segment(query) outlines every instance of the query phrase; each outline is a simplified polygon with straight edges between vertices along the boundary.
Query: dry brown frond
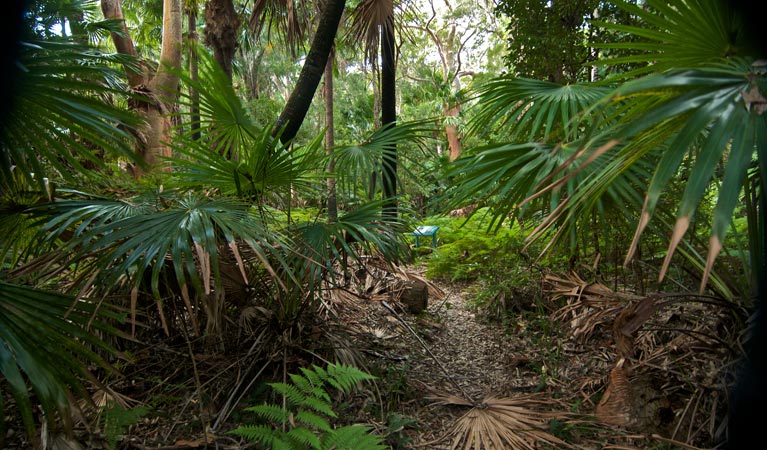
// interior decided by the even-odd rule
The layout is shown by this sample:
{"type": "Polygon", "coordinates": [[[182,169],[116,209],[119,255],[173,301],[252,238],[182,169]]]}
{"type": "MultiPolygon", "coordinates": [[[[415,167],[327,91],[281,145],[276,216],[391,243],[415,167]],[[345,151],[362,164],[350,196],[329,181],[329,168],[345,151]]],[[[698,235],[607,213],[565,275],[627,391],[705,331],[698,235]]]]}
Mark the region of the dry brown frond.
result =
{"type": "Polygon", "coordinates": [[[349,35],[350,42],[354,44],[362,44],[365,49],[367,60],[374,61],[377,56],[381,33],[384,28],[389,28],[394,26],[394,13],[393,0],[363,0],[351,11],[351,23],[349,35]]]}
{"type": "Polygon", "coordinates": [[[602,324],[611,323],[624,306],[626,302],[606,286],[600,283],[589,283],[581,279],[577,274],[573,274],[568,278],[562,278],[549,274],[544,277],[544,284],[548,286],[545,290],[553,300],[566,297],[568,304],[553,313],[552,319],[556,321],[566,321],[570,323],[572,335],[582,342],[590,336],[598,326],[602,324]]]}
{"type": "Polygon", "coordinates": [[[296,48],[302,43],[310,14],[306,2],[299,0],[254,0],[253,7],[249,21],[249,27],[255,36],[259,36],[265,25],[270,36],[273,26],[277,32],[282,35],[291,52],[295,54],[296,48]]]}
{"type": "Polygon", "coordinates": [[[571,445],[545,431],[548,421],[555,419],[565,420],[569,417],[568,413],[560,411],[538,411],[531,408],[544,406],[549,407],[556,401],[532,395],[509,398],[487,397],[480,404],[475,404],[461,397],[452,395],[430,397],[441,405],[471,406],[472,408],[459,418],[446,438],[452,438],[451,449],[476,450],[487,449],[536,450],[541,442],[560,448],[572,448],[571,445]]]}
{"type": "Polygon", "coordinates": [[[606,424],[624,427],[631,425],[632,421],[631,415],[632,409],[632,401],[631,386],[628,378],[629,374],[628,367],[624,359],[621,359],[611,372],[606,390],[596,408],[596,417],[602,422],[606,424]]]}
{"type": "Polygon", "coordinates": [[[429,297],[439,300],[443,300],[446,295],[444,291],[435,284],[435,283],[419,273],[397,266],[395,274],[401,279],[413,281],[413,280],[421,282],[427,286],[429,297]]]}

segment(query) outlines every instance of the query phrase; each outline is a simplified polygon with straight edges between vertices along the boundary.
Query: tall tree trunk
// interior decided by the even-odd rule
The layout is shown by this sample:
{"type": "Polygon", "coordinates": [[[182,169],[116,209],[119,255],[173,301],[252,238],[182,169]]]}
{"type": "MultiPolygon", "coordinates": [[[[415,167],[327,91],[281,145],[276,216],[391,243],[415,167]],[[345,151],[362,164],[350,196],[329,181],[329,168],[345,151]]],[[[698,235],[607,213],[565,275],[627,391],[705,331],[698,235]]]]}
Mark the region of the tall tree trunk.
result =
{"type": "MultiPolygon", "coordinates": [[[[194,82],[197,82],[199,78],[198,61],[197,51],[199,39],[196,29],[197,17],[196,7],[193,7],[188,10],[188,28],[189,54],[188,58],[190,79],[194,82]]],[[[192,139],[199,140],[201,136],[200,127],[200,120],[199,93],[195,88],[190,86],[189,88],[190,104],[190,113],[191,119],[190,128],[192,132],[192,139]]]]}
{"type": "Polygon", "coordinates": [[[333,51],[327,61],[324,73],[324,84],[323,89],[325,108],[325,143],[326,153],[330,158],[327,170],[328,175],[327,186],[328,191],[327,198],[327,205],[328,221],[332,223],[338,220],[335,171],[335,161],[333,157],[334,137],[334,103],[333,80],[333,51]]]}
{"type": "MultiPolygon", "coordinates": [[[[460,157],[462,152],[462,147],[461,136],[457,129],[456,125],[450,123],[445,126],[445,130],[448,142],[449,160],[454,161],[460,157]]],[[[445,105],[445,111],[444,113],[446,117],[458,117],[461,110],[460,104],[455,104],[451,106],[445,105]]]]}
{"type": "MultiPolygon", "coordinates": [[[[381,120],[383,129],[396,126],[396,63],[395,59],[396,51],[393,17],[393,11],[391,11],[385,25],[382,29],[381,51],[381,120]]],[[[397,192],[397,156],[396,145],[392,144],[385,148],[383,159],[383,169],[382,184],[384,197],[386,201],[383,208],[383,213],[392,218],[396,218],[398,214],[398,207],[396,198],[397,192]]]]}
{"type": "Polygon", "coordinates": [[[233,60],[237,46],[237,37],[240,24],[240,20],[233,4],[233,0],[207,0],[205,7],[205,43],[213,49],[215,59],[227,75],[231,82],[232,79],[232,70],[233,60]]]}
{"type": "Polygon", "coordinates": [[[286,105],[279,117],[273,131],[275,135],[282,130],[280,140],[285,143],[293,139],[297,133],[305,117],[321,79],[338,29],[345,5],[345,0],[324,0],[318,25],[309,51],[295,87],[291,93],[286,105]]]}
{"type": "MultiPolygon", "coordinates": [[[[171,156],[171,150],[167,144],[172,126],[167,114],[176,108],[179,83],[178,72],[181,66],[182,22],[183,13],[180,0],[163,0],[163,25],[160,64],[153,77],[145,64],[140,64],[140,68],[126,67],[126,75],[132,91],[144,97],[140,100],[128,102],[130,106],[144,120],[138,131],[136,153],[150,171],[160,160],[160,156],[171,156]]],[[[121,0],[101,0],[101,6],[105,18],[122,22],[122,29],[120,33],[110,33],[118,52],[127,55],[138,56],[124,21],[121,0]]],[[[133,175],[139,179],[145,172],[145,167],[138,166],[133,169],[133,175]]]]}

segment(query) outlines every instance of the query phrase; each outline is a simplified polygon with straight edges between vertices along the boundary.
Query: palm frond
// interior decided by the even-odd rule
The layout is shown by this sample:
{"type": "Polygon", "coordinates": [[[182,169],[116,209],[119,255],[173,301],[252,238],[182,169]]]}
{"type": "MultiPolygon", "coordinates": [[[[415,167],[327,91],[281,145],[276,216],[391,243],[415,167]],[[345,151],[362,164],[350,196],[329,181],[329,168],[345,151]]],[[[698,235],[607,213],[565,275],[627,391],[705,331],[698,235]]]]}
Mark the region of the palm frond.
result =
{"type": "Polygon", "coordinates": [[[725,163],[725,175],[719,187],[720,197],[716,204],[708,259],[702,282],[704,286],[714,261],[720,251],[748,169],[757,156],[761,161],[767,145],[767,119],[758,105],[747,103],[748,95],[764,98],[760,92],[765,84],[765,72],[761,66],[751,66],[748,61],[738,60],[728,65],[702,70],[694,70],[647,77],[624,84],[612,97],[618,99],[637,99],[639,103],[652,102],[643,107],[630,106],[632,110],[621,119],[623,127],[611,136],[628,141],[629,152],[619,154],[616,159],[626,167],[630,166],[632,159],[652,151],[654,147],[644,146],[642,137],[648,135],[664,135],[671,130],[668,150],[663,153],[648,188],[637,229],[626,260],[632,258],[640,236],[652,217],[661,195],[685,157],[692,159],[691,170],[677,212],[677,219],[660,278],[664,276],[672,255],[687,231],[692,216],[701,200],[719,165],[725,163]]]}
{"type": "Polygon", "coordinates": [[[294,55],[297,49],[303,42],[305,31],[310,18],[308,3],[302,0],[254,0],[249,22],[249,26],[255,36],[260,36],[266,26],[269,36],[274,31],[280,36],[294,55]]]}
{"type": "Polygon", "coordinates": [[[102,167],[105,159],[95,154],[91,148],[101,148],[113,156],[134,159],[129,131],[136,123],[136,119],[131,113],[117,108],[104,99],[111,95],[124,95],[124,91],[109,87],[106,81],[115,77],[115,72],[107,65],[117,57],[101,55],[74,43],[34,42],[23,45],[19,64],[18,89],[13,107],[7,116],[0,139],[0,173],[5,178],[11,177],[11,166],[18,166],[24,174],[37,173],[39,181],[46,174],[72,179],[77,175],[89,175],[82,165],[86,162],[102,167]]]}
{"type": "MultiPolygon", "coordinates": [[[[288,198],[292,190],[314,193],[324,158],[320,135],[306,145],[291,148],[281,143],[278,135],[274,136],[269,128],[260,127],[235,92],[229,80],[214,59],[202,50],[197,49],[200,59],[199,80],[193,80],[187,73],[179,76],[198,93],[200,99],[199,128],[206,131],[206,138],[202,140],[194,139],[194,131],[186,131],[171,144],[182,157],[172,159],[178,175],[174,181],[181,187],[195,187],[204,186],[216,188],[224,195],[234,195],[244,198],[262,198],[267,196],[288,198]]],[[[183,95],[184,102],[192,101],[188,96],[183,95]]]]}
{"type": "MultiPolygon", "coordinates": [[[[213,200],[198,194],[188,193],[177,196],[167,193],[135,206],[126,202],[84,200],[63,202],[50,208],[47,223],[42,227],[41,240],[57,251],[47,256],[36,272],[42,279],[65,269],[72,263],[79,263],[77,275],[73,277],[72,288],[82,292],[96,287],[104,294],[121,288],[135,291],[145,281],[156,298],[160,298],[160,277],[171,276],[181,289],[186,302],[189,303],[187,291],[190,287],[199,296],[205,296],[213,291],[222,292],[221,259],[229,250],[240,271],[244,271],[240,248],[245,248],[253,255],[254,263],[273,275],[272,279],[277,285],[284,286],[272,264],[284,267],[284,259],[274,246],[288,243],[275,231],[267,231],[261,224],[261,220],[251,209],[250,205],[239,200],[225,197],[213,200]]],[[[282,273],[289,277],[291,272],[285,269],[282,273]]],[[[135,324],[135,310],[131,311],[135,324]]]]}
{"type": "Polygon", "coordinates": [[[573,448],[571,445],[545,431],[548,421],[555,419],[567,419],[569,414],[563,412],[539,411],[532,409],[551,405],[552,400],[543,400],[535,396],[524,396],[513,398],[488,397],[476,406],[462,398],[450,395],[430,397],[438,404],[445,405],[472,406],[472,408],[461,416],[450,431],[448,437],[452,436],[451,450],[459,449],[468,450],[476,449],[501,448],[516,450],[536,450],[541,444],[550,445],[556,448],[573,448]]]}
{"type": "Polygon", "coordinates": [[[374,61],[378,54],[379,43],[384,29],[394,29],[394,4],[393,0],[363,0],[353,9],[349,15],[351,22],[348,40],[352,43],[363,46],[365,50],[367,61],[374,61]]]}
{"type": "Polygon", "coordinates": [[[755,56],[745,34],[740,18],[732,12],[731,4],[718,0],[673,0],[669,1],[649,0],[644,8],[622,0],[617,2],[620,7],[641,20],[644,24],[634,26],[598,21],[594,21],[595,25],[619,32],[631,34],[640,38],[640,42],[593,44],[597,47],[622,50],[627,54],[597,61],[595,65],[611,65],[629,63],[647,63],[647,65],[620,75],[623,79],[653,72],[662,72],[680,67],[697,68],[719,62],[732,57],[755,56]]]}
{"type": "Polygon", "coordinates": [[[609,91],[607,87],[590,84],[581,84],[561,85],[547,81],[501,76],[483,84],[472,93],[472,98],[477,100],[476,113],[469,125],[468,131],[474,133],[500,127],[511,142],[517,142],[521,139],[533,142],[542,139],[548,142],[556,142],[577,136],[580,115],[592,105],[602,99],[609,91]]]}
{"type": "MultiPolygon", "coordinates": [[[[394,126],[386,126],[374,131],[367,139],[360,143],[352,145],[344,145],[336,147],[331,155],[335,162],[335,169],[338,189],[353,193],[355,188],[361,186],[369,192],[371,180],[371,174],[379,174],[383,169],[383,161],[387,158],[391,158],[390,148],[395,145],[401,148],[405,145],[412,147],[406,151],[399,151],[397,157],[403,160],[410,160],[414,163],[414,167],[419,167],[422,161],[421,157],[435,128],[434,122],[429,119],[399,122],[394,126]]],[[[403,172],[397,176],[413,175],[407,168],[405,164],[398,166],[403,172]]]]}
{"type": "Polygon", "coordinates": [[[82,378],[98,383],[86,368],[89,363],[110,370],[114,370],[98,352],[115,353],[115,350],[98,337],[86,330],[90,327],[103,333],[119,335],[118,331],[100,320],[94,320],[97,314],[112,319],[119,319],[118,315],[105,306],[99,310],[94,304],[68,296],[4,282],[0,282],[0,372],[7,382],[28,432],[32,432],[35,428],[29,386],[42,406],[47,418],[52,421],[57,415],[66,422],[71,418],[71,409],[75,407],[71,400],[76,396],[89,399],[82,378]]]}

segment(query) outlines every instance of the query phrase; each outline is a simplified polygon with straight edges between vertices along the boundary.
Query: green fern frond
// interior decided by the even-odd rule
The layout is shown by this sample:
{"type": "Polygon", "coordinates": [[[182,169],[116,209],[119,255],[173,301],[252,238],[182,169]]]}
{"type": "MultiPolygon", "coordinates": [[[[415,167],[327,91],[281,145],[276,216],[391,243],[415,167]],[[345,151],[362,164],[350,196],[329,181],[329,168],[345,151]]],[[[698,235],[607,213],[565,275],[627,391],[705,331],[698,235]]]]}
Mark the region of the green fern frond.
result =
{"type": "Polygon", "coordinates": [[[289,431],[286,435],[290,440],[301,445],[302,448],[311,448],[321,450],[321,442],[319,437],[310,430],[303,427],[295,427],[289,431]]]}
{"type": "Polygon", "coordinates": [[[332,429],[330,425],[327,420],[321,416],[316,414],[309,411],[300,411],[294,415],[295,420],[308,426],[316,429],[320,431],[331,431],[332,429]]]}
{"type": "Polygon", "coordinates": [[[342,364],[329,364],[327,370],[328,375],[327,382],[335,388],[345,393],[350,392],[359,383],[363,381],[376,379],[376,377],[365,372],[355,367],[342,364]]]}
{"type": "Polygon", "coordinates": [[[358,424],[354,425],[342,427],[327,433],[322,438],[322,449],[351,450],[385,450],[387,447],[381,443],[381,437],[370,433],[372,428],[358,424]]]}
{"type": "Polygon", "coordinates": [[[301,368],[302,373],[315,385],[319,385],[323,384],[328,377],[327,371],[321,367],[312,364],[312,369],[305,368],[301,368]]]}
{"type": "Polygon", "coordinates": [[[323,380],[319,379],[316,374],[312,374],[314,380],[308,377],[303,377],[296,374],[290,374],[291,380],[295,386],[299,388],[306,395],[330,401],[330,397],[329,396],[324,388],[325,384],[323,380]]]}
{"type": "Polygon", "coordinates": [[[333,411],[330,396],[326,389],[329,385],[345,393],[351,391],[359,382],[376,378],[350,366],[330,364],[327,369],[314,366],[310,369],[301,368],[302,375],[290,374],[292,384],[282,383],[270,383],[269,385],[275,392],[284,396],[288,405],[287,409],[267,404],[250,407],[245,410],[255,413],[259,418],[285,425],[289,422],[291,427],[287,432],[264,425],[254,425],[242,426],[230,432],[259,443],[273,450],[305,450],[309,449],[324,450],[342,450],[346,449],[363,450],[383,450],[388,448],[382,444],[383,437],[371,434],[371,428],[363,425],[353,425],[333,430],[327,418],[336,418],[337,414],[333,411]]]}
{"type": "Polygon", "coordinates": [[[326,415],[333,418],[337,417],[337,416],[330,406],[329,402],[327,402],[322,399],[314,397],[306,397],[302,405],[303,406],[310,408],[315,411],[326,415]]]}
{"type": "Polygon", "coordinates": [[[288,403],[293,406],[304,405],[306,401],[307,397],[302,391],[293,385],[284,383],[269,383],[268,385],[277,393],[286,397],[288,403]]]}
{"type": "Polygon", "coordinates": [[[252,407],[246,408],[246,411],[253,412],[259,417],[265,420],[280,423],[286,423],[288,418],[288,412],[280,406],[269,404],[265,404],[261,405],[257,405],[252,407]]]}
{"type": "Polygon", "coordinates": [[[110,402],[108,407],[103,412],[102,420],[104,433],[110,448],[116,448],[117,442],[119,438],[129,426],[136,424],[140,419],[150,411],[150,407],[140,406],[135,408],[129,409],[124,408],[116,402],[110,402]]]}

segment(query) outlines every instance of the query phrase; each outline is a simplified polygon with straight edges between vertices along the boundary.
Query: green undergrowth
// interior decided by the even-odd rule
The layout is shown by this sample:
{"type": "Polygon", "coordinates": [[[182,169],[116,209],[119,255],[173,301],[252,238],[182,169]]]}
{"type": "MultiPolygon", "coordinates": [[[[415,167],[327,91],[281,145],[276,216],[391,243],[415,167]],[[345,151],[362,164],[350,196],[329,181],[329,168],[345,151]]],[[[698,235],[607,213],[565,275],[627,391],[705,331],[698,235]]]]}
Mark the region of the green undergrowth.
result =
{"type": "Polygon", "coordinates": [[[509,312],[517,312],[533,308],[536,300],[539,296],[540,273],[539,266],[550,267],[563,263],[553,258],[535,264],[538,248],[524,249],[527,231],[517,223],[505,223],[496,231],[488,229],[489,219],[481,208],[469,218],[432,217],[424,220],[423,224],[439,226],[437,247],[427,256],[421,256],[427,268],[426,274],[431,280],[467,285],[475,306],[491,318],[503,319],[509,312]]]}

